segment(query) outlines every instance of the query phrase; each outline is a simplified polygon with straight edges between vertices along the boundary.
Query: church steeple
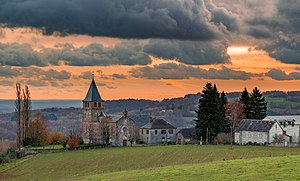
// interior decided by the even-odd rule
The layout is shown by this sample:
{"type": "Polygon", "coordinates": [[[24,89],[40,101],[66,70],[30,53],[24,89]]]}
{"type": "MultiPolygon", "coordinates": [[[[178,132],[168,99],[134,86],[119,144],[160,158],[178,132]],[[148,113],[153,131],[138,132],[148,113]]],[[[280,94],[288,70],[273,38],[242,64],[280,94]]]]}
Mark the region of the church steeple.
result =
{"type": "Polygon", "coordinates": [[[85,98],[83,101],[84,102],[104,102],[100,95],[95,82],[94,79],[94,74],[92,74],[92,80],[89,88],[85,98]]]}

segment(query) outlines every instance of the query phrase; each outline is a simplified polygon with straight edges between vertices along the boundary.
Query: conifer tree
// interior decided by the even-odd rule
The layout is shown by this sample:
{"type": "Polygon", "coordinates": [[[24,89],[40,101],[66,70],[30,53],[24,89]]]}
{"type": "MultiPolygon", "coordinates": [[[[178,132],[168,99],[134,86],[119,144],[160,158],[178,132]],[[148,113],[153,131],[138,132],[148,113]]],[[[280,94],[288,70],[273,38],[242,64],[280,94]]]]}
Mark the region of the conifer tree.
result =
{"type": "Polygon", "coordinates": [[[207,83],[202,92],[201,99],[200,97],[198,109],[196,112],[197,115],[195,120],[196,124],[196,134],[199,141],[202,137],[202,140],[205,140],[206,143],[211,143],[213,137],[215,136],[222,131],[229,131],[229,125],[225,118],[225,107],[227,100],[225,93],[221,93],[221,97],[216,87],[216,85],[213,86],[211,83],[207,83]]]}
{"type": "Polygon", "coordinates": [[[244,105],[244,113],[246,118],[250,119],[250,114],[249,110],[250,98],[249,93],[245,87],[244,90],[241,95],[240,99],[240,103],[241,101],[244,105]]]}
{"type": "Polygon", "coordinates": [[[251,93],[252,94],[249,94],[246,88],[244,90],[241,95],[240,100],[245,106],[245,114],[247,119],[264,119],[267,115],[267,103],[265,100],[265,99],[260,91],[256,86],[251,93]]]}
{"type": "Polygon", "coordinates": [[[257,87],[255,87],[250,95],[249,110],[249,118],[252,119],[264,119],[267,115],[267,101],[266,103],[265,99],[260,91],[257,87]]]}

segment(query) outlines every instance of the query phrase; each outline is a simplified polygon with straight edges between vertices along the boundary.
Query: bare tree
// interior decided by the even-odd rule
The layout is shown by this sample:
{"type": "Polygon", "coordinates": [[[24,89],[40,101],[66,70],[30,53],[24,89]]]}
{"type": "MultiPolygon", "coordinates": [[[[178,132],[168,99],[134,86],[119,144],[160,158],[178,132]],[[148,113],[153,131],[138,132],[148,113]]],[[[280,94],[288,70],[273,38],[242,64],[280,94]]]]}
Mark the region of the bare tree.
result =
{"type": "Polygon", "coordinates": [[[100,139],[103,145],[104,143],[106,146],[109,145],[110,132],[109,125],[103,120],[101,120],[100,125],[100,139]]]}
{"type": "Polygon", "coordinates": [[[23,97],[22,106],[22,114],[23,130],[23,136],[21,136],[25,139],[26,138],[28,134],[28,130],[31,114],[31,101],[30,92],[28,86],[26,85],[22,92],[23,92],[22,97],[23,97]]]}
{"type": "Polygon", "coordinates": [[[20,150],[22,146],[22,142],[24,138],[23,137],[23,129],[22,116],[21,112],[22,106],[22,97],[21,86],[18,82],[16,85],[16,92],[15,109],[16,118],[17,128],[17,146],[19,150],[20,150]]]}
{"type": "Polygon", "coordinates": [[[95,142],[95,138],[96,140],[95,135],[95,130],[92,124],[89,124],[88,127],[87,132],[88,130],[88,132],[89,145],[92,144],[96,143],[95,142]]]}
{"type": "Polygon", "coordinates": [[[128,141],[130,142],[130,146],[132,146],[135,141],[136,141],[139,134],[138,130],[133,123],[130,123],[129,127],[128,128],[128,141]]]}
{"type": "Polygon", "coordinates": [[[232,148],[233,138],[233,131],[235,128],[241,121],[243,119],[246,117],[245,112],[245,105],[241,102],[237,100],[233,101],[235,102],[227,103],[226,106],[226,117],[229,121],[230,122],[231,134],[231,146],[232,148]]]}

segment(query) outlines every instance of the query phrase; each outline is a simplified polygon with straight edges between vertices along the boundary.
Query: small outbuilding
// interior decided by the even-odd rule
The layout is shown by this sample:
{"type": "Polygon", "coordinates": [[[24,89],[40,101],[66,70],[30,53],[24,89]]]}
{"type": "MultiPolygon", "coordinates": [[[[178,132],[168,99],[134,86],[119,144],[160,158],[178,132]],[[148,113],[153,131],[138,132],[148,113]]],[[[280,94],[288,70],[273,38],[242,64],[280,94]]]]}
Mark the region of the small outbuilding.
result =
{"type": "Polygon", "coordinates": [[[175,143],[180,144],[192,144],[197,142],[196,137],[196,131],[195,127],[191,127],[193,128],[184,128],[179,131],[176,135],[177,137],[177,142],[175,143]]]}
{"type": "Polygon", "coordinates": [[[276,142],[276,138],[279,136],[284,134],[283,130],[279,124],[275,121],[256,120],[254,119],[243,119],[239,125],[235,128],[234,133],[234,137],[235,143],[240,144],[256,143],[261,144],[271,143],[276,142]]]}

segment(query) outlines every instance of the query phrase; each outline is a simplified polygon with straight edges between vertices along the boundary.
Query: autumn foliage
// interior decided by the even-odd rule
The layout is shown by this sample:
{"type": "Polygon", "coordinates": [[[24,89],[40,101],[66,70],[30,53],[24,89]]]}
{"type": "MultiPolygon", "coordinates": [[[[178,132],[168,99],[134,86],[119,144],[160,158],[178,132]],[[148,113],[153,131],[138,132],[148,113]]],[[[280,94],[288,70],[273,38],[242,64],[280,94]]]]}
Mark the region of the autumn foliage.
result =
{"type": "Polygon", "coordinates": [[[64,133],[60,132],[55,132],[50,134],[51,138],[51,144],[54,145],[58,144],[62,144],[67,141],[68,138],[67,137],[64,133]]]}
{"type": "Polygon", "coordinates": [[[68,140],[67,145],[69,145],[70,148],[73,148],[79,146],[80,141],[79,140],[77,136],[73,136],[68,140]]]}
{"type": "Polygon", "coordinates": [[[38,146],[42,145],[46,145],[50,143],[51,139],[51,137],[46,127],[46,123],[47,121],[45,117],[39,112],[37,112],[32,118],[32,119],[29,124],[29,126],[27,132],[27,136],[25,139],[25,145],[38,146]]]}

